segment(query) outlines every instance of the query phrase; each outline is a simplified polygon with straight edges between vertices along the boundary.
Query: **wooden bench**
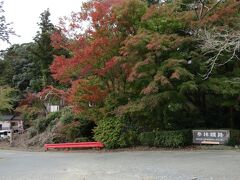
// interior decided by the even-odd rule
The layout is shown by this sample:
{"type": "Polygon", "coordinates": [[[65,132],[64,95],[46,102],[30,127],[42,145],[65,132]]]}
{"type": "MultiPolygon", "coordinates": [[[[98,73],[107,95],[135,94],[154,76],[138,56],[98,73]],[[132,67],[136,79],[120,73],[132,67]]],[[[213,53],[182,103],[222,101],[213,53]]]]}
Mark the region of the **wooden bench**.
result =
{"type": "Polygon", "coordinates": [[[46,152],[49,149],[57,149],[72,148],[102,148],[105,146],[100,142],[79,142],[77,143],[65,143],[49,144],[45,144],[44,146],[46,152]]]}

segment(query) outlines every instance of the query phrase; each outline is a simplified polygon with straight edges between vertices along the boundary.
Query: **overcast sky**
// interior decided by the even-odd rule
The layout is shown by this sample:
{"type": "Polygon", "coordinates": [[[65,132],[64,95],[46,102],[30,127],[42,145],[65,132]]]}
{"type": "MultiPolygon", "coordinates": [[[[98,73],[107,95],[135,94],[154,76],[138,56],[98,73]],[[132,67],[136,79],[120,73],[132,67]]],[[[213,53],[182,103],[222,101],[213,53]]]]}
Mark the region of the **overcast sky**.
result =
{"type": "MultiPolygon", "coordinates": [[[[13,22],[12,26],[18,35],[22,37],[11,37],[10,41],[12,44],[21,43],[31,42],[33,38],[36,34],[38,27],[37,23],[40,21],[40,14],[49,7],[51,15],[51,22],[57,25],[59,17],[66,16],[70,15],[72,11],[80,11],[81,6],[82,2],[87,0],[4,0],[3,8],[5,11],[5,15],[7,22],[13,22]]],[[[9,45],[5,44],[7,43],[0,42],[0,49],[6,49],[9,45]]]]}

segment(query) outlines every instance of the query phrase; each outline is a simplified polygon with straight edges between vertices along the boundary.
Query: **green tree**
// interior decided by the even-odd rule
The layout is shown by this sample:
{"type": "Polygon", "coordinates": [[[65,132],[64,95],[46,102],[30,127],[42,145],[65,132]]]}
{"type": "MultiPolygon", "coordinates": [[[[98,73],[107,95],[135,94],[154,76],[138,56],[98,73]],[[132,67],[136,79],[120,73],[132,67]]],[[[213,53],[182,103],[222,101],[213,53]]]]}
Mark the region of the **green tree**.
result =
{"type": "Polygon", "coordinates": [[[0,104],[1,104],[0,108],[0,112],[10,111],[13,110],[14,103],[17,101],[16,92],[17,91],[13,88],[6,86],[0,86],[0,104]]]}
{"type": "Polygon", "coordinates": [[[38,91],[41,89],[40,82],[40,78],[39,76],[40,72],[39,67],[34,60],[34,55],[31,53],[30,48],[35,45],[33,44],[35,43],[24,43],[26,44],[17,45],[19,44],[13,45],[4,52],[3,59],[0,64],[0,68],[2,68],[0,81],[2,85],[8,85],[16,88],[20,90],[21,91],[30,90],[34,91],[38,91]]]}
{"type": "Polygon", "coordinates": [[[5,60],[0,60],[0,86],[6,85],[10,85],[12,84],[13,70],[13,69],[10,62],[5,60]]]}
{"type": "MultiPolygon", "coordinates": [[[[72,21],[66,23],[71,27],[63,27],[64,30],[71,29],[66,32],[61,31],[55,34],[53,47],[66,49],[69,56],[57,56],[51,66],[53,77],[61,83],[71,85],[66,96],[76,113],[84,114],[88,120],[96,122],[97,127],[94,135],[100,135],[102,139],[107,138],[104,127],[110,130],[117,128],[118,124],[114,123],[117,119],[121,120],[120,131],[115,133],[117,137],[124,132],[130,132],[125,136],[134,135],[140,132],[158,130],[174,130],[188,128],[240,128],[240,96],[239,92],[240,86],[239,73],[240,75],[239,52],[239,2],[231,0],[225,2],[216,0],[202,1],[188,0],[170,1],[162,1],[158,5],[159,1],[148,1],[152,4],[149,8],[142,0],[126,0],[121,3],[111,4],[112,0],[93,0],[84,4],[82,12],[73,14],[72,21]],[[82,22],[89,19],[89,27],[86,32],[68,40],[67,35],[78,32],[82,22]]],[[[73,139],[78,132],[74,130],[70,134],[73,139]]],[[[118,147],[121,142],[115,141],[114,146],[118,147]]],[[[106,140],[112,142],[111,137],[106,140]]]]}
{"type": "Polygon", "coordinates": [[[44,87],[50,84],[51,84],[52,80],[50,73],[49,67],[51,64],[53,60],[54,49],[51,44],[51,36],[52,34],[55,30],[54,25],[51,23],[50,18],[50,13],[48,9],[47,8],[40,16],[40,23],[38,23],[40,29],[37,33],[36,37],[34,39],[35,44],[31,50],[35,57],[34,58],[35,62],[40,66],[42,83],[41,82],[42,87],[44,87]]]}

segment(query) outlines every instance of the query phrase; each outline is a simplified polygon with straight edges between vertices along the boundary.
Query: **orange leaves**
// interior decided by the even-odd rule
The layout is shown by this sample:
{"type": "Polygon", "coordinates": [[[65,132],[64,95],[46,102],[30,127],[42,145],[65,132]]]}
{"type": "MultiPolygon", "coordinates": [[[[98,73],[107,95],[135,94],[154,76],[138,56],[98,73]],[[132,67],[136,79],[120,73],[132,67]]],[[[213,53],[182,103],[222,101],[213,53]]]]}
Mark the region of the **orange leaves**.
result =
{"type": "Polygon", "coordinates": [[[75,109],[80,109],[88,107],[88,103],[99,103],[104,99],[107,93],[104,89],[108,88],[109,82],[106,75],[111,76],[111,73],[115,72],[117,61],[115,57],[118,53],[118,49],[123,38],[121,33],[117,33],[118,29],[116,18],[112,10],[114,6],[122,2],[124,0],[93,0],[83,4],[81,12],[73,13],[70,18],[63,18],[60,25],[60,32],[53,33],[52,42],[55,48],[66,49],[69,53],[71,57],[56,56],[50,68],[53,78],[63,83],[67,83],[73,85],[69,90],[68,102],[73,105],[75,109]],[[97,82],[92,82],[91,78],[97,76],[103,79],[101,83],[97,82]],[[80,26],[85,23],[86,26],[84,30],[80,26]]]}
{"type": "Polygon", "coordinates": [[[106,51],[106,50],[111,47],[109,46],[110,42],[107,38],[99,38],[86,45],[81,45],[81,42],[76,42],[75,49],[71,48],[73,51],[73,57],[69,58],[67,58],[63,56],[56,56],[50,68],[51,71],[54,78],[55,79],[60,81],[61,82],[70,82],[72,78],[73,79],[80,77],[84,77],[90,73],[91,72],[93,72],[93,66],[97,67],[98,61],[99,58],[105,55],[106,51]]]}
{"type": "Polygon", "coordinates": [[[124,0],[106,0],[102,1],[98,0],[94,0],[84,3],[81,13],[73,13],[71,19],[65,18],[68,22],[64,22],[64,18],[62,20],[60,29],[63,31],[54,33],[52,37],[53,44],[55,48],[62,48],[68,50],[72,56],[68,58],[61,56],[57,56],[54,61],[50,68],[54,78],[55,79],[61,82],[70,82],[79,78],[84,78],[97,72],[101,74],[105,74],[110,68],[112,62],[108,60],[115,56],[119,52],[117,50],[119,47],[122,40],[122,35],[115,32],[115,30],[117,27],[116,17],[112,11],[113,6],[117,5],[124,0]],[[86,30],[74,35],[73,39],[67,39],[63,36],[69,37],[70,31],[82,31],[78,25],[82,23],[87,20],[89,26],[86,30]],[[70,28],[64,27],[68,25],[70,26],[70,28]],[[107,65],[104,68],[103,65],[107,65]]]}
{"type": "Polygon", "coordinates": [[[75,77],[77,72],[78,72],[79,60],[79,59],[72,57],[74,58],[68,58],[70,59],[63,57],[65,56],[56,56],[50,68],[53,78],[61,82],[62,83],[66,83],[71,82],[71,79],[75,77]]]}
{"type": "Polygon", "coordinates": [[[63,78],[64,72],[65,74],[66,63],[65,58],[62,56],[59,56],[55,57],[55,58],[51,66],[50,67],[51,72],[54,79],[56,79],[60,81],[63,79],[65,80],[65,78],[63,78]]]}
{"type": "Polygon", "coordinates": [[[101,102],[106,97],[107,93],[106,91],[102,90],[98,84],[91,84],[93,83],[89,80],[76,80],[78,81],[74,81],[70,90],[69,91],[68,101],[74,106],[75,110],[79,111],[80,110],[84,110],[85,108],[89,108],[89,104],[96,104],[101,102]]]}
{"type": "Polygon", "coordinates": [[[108,33],[108,31],[114,30],[114,26],[111,25],[113,25],[115,21],[115,17],[112,13],[112,7],[116,5],[122,1],[123,0],[106,0],[102,1],[98,0],[93,0],[87,2],[83,4],[81,12],[77,13],[73,13],[72,16],[70,25],[74,25],[74,27],[78,27],[77,26],[76,24],[80,25],[84,24],[89,26],[88,27],[84,29],[89,32],[92,35],[96,32],[108,33]]]}
{"type": "Polygon", "coordinates": [[[98,69],[94,72],[98,73],[96,74],[102,77],[106,75],[106,73],[107,73],[112,70],[117,63],[117,59],[118,58],[114,57],[113,58],[106,62],[104,67],[100,69],[98,69]]]}
{"type": "MultiPolygon", "coordinates": [[[[53,34],[52,39],[52,43],[55,48],[67,50],[69,53],[69,57],[61,56],[56,56],[53,63],[50,68],[53,77],[60,82],[71,84],[71,87],[68,92],[68,100],[75,110],[79,111],[89,107],[89,104],[96,104],[101,103],[110,91],[119,92],[125,90],[126,78],[130,73],[132,65],[131,63],[125,62],[124,58],[119,58],[119,50],[127,36],[135,34],[140,24],[141,16],[145,13],[146,7],[146,3],[138,0],[92,0],[83,4],[81,12],[73,13],[70,18],[62,18],[60,26],[60,31],[53,34]],[[81,27],[84,22],[86,26],[85,29],[81,27]]],[[[126,47],[127,48],[122,50],[128,52],[128,46],[137,51],[142,47],[146,49],[147,41],[144,32],[141,35],[128,41],[126,47]]]]}
{"type": "Polygon", "coordinates": [[[73,94],[80,93],[81,95],[81,99],[85,101],[89,101],[95,103],[102,101],[105,97],[106,95],[106,91],[102,90],[97,84],[90,84],[93,82],[86,80],[79,80],[75,82],[74,83],[70,92],[73,92],[73,94]]]}
{"type": "Polygon", "coordinates": [[[201,23],[206,24],[214,24],[218,23],[226,25],[231,25],[232,23],[236,23],[238,17],[239,20],[239,16],[236,15],[238,11],[239,13],[240,7],[240,2],[234,2],[231,0],[228,4],[223,6],[215,11],[215,12],[211,14],[206,18],[201,21],[201,23]]]}
{"type": "Polygon", "coordinates": [[[47,86],[38,93],[28,93],[24,99],[20,102],[19,106],[30,106],[35,103],[43,103],[47,102],[47,100],[51,98],[56,97],[60,100],[65,100],[66,96],[67,98],[67,93],[65,91],[55,88],[52,86],[47,86]]]}
{"type": "Polygon", "coordinates": [[[44,100],[48,99],[48,97],[54,96],[60,98],[64,98],[66,96],[66,92],[62,90],[55,88],[52,86],[49,86],[45,87],[42,91],[38,93],[38,95],[40,98],[40,99],[44,100]]]}
{"type": "Polygon", "coordinates": [[[24,99],[21,100],[19,106],[25,106],[30,105],[35,102],[38,98],[37,94],[33,93],[30,93],[28,92],[24,99]]]}
{"type": "Polygon", "coordinates": [[[60,34],[62,33],[55,31],[57,32],[55,32],[51,35],[51,39],[52,45],[55,49],[58,49],[65,48],[66,46],[65,42],[66,44],[64,37],[60,34]]]}

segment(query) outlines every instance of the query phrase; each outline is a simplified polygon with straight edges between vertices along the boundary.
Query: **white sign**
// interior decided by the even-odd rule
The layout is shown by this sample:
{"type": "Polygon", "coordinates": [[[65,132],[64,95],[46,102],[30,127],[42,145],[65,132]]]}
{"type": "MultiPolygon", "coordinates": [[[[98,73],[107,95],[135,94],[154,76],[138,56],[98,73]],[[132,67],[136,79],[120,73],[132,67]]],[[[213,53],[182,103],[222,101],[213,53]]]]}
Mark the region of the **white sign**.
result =
{"type": "Polygon", "coordinates": [[[196,144],[226,144],[228,141],[230,137],[230,133],[229,130],[194,130],[192,131],[193,135],[193,143],[196,144]]]}

